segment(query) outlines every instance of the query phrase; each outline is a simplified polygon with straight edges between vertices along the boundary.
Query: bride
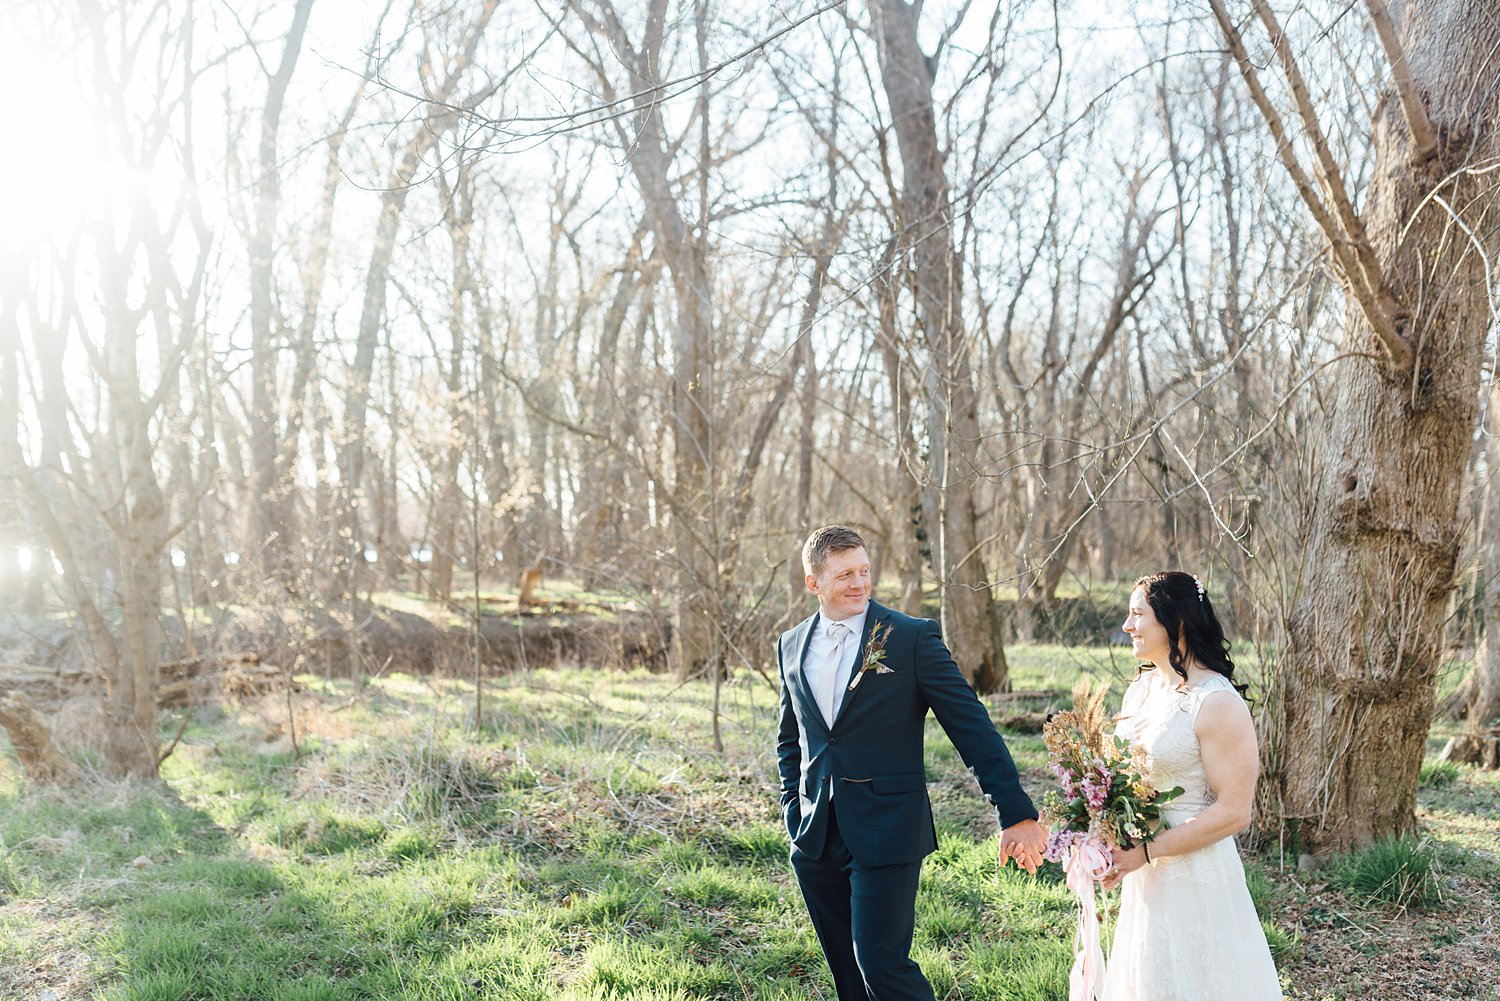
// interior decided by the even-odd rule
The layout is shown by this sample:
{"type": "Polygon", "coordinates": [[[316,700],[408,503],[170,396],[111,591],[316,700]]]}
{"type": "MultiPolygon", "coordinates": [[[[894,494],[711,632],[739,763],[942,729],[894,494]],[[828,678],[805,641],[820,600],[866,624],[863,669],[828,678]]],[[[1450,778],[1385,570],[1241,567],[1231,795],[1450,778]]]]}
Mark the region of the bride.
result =
{"type": "Polygon", "coordinates": [[[1114,855],[1114,871],[1104,882],[1105,888],[1122,887],[1120,914],[1108,964],[1103,998],[1118,1001],[1279,1001],[1282,997],[1277,974],[1245,882],[1244,872],[1232,836],[1250,823],[1258,765],[1256,738],[1249,710],[1233,677],[1234,668],[1222,630],[1204,588],[1195,577],[1177,570],[1142,576],[1133,591],[1123,629],[1132,639],[1133,653],[1149,665],[1126,691],[1116,734],[1145,752],[1147,776],[1159,790],[1181,785],[1185,792],[1162,808],[1168,826],[1154,841],[1114,855]]]}

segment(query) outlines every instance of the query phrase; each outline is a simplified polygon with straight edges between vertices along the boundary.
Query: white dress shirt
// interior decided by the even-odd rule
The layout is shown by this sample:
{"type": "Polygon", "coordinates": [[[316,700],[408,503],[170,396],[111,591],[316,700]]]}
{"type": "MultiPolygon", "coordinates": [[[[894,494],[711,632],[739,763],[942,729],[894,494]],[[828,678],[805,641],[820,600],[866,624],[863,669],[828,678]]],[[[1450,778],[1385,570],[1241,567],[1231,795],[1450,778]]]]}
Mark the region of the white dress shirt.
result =
{"type": "Polygon", "coordinates": [[[825,722],[831,727],[843,701],[869,609],[868,603],[864,612],[841,621],[851,632],[843,644],[838,663],[834,664],[832,658],[837,642],[829,627],[833,621],[821,616],[810,640],[804,662],[805,677],[815,698],[828,682],[827,674],[831,669],[839,680],[835,685],[831,718],[825,715],[825,722]]]}

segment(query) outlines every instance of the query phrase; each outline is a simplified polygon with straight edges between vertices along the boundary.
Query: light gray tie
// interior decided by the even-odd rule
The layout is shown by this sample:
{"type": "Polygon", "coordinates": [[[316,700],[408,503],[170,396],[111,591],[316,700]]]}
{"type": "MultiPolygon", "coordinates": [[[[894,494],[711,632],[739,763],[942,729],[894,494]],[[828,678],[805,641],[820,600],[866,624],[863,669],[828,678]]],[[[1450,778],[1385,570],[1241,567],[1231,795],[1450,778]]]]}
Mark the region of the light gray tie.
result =
{"type": "Polygon", "coordinates": [[[824,673],[820,681],[818,697],[819,707],[828,726],[832,727],[834,719],[838,687],[840,683],[842,652],[845,642],[852,632],[847,626],[840,622],[832,622],[827,626],[829,634],[835,641],[834,649],[824,667],[824,673]]]}

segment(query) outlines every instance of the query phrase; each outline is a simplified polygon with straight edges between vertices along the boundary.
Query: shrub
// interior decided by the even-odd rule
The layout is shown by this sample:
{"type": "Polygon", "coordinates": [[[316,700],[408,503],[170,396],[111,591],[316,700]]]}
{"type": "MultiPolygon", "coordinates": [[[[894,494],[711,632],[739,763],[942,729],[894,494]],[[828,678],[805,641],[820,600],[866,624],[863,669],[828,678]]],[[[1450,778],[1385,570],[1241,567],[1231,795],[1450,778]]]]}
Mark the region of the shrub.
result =
{"type": "Polygon", "coordinates": [[[479,819],[486,815],[501,787],[490,765],[462,749],[454,751],[440,745],[430,745],[389,759],[393,776],[404,793],[401,802],[406,814],[418,819],[447,821],[460,818],[479,819]]]}
{"type": "MultiPolygon", "coordinates": [[[[491,818],[507,762],[486,757],[485,752],[466,747],[451,748],[440,742],[392,742],[360,754],[330,760],[323,767],[306,769],[301,782],[306,794],[333,797],[356,814],[381,817],[395,827],[441,828],[446,830],[483,824],[491,818]]],[[[381,829],[372,840],[377,841],[385,834],[381,829]]]]}
{"type": "Polygon", "coordinates": [[[381,842],[386,832],[384,825],[377,819],[344,813],[329,808],[322,810],[302,827],[303,843],[306,850],[312,854],[337,855],[381,842]]]}

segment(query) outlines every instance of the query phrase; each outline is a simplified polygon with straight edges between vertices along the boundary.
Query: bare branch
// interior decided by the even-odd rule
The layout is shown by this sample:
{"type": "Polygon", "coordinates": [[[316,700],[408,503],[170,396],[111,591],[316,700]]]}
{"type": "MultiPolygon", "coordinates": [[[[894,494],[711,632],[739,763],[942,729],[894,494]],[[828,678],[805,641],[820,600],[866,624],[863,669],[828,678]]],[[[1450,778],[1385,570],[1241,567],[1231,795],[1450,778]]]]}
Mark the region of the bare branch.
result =
{"type": "Polygon", "coordinates": [[[1385,0],[1365,0],[1393,73],[1393,80],[1405,118],[1412,135],[1417,158],[1424,158],[1435,152],[1438,144],[1437,137],[1412,77],[1409,65],[1385,0]]]}
{"type": "MultiPolygon", "coordinates": [[[[1393,311],[1386,309],[1382,299],[1389,299],[1389,292],[1370,280],[1382,274],[1377,266],[1369,272],[1360,264],[1356,239],[1323,201],[1297,157],[1285,125],[1261,83],[1239,30],[1230,19],[1222,0],[1210,0],[1210,5],[1256,105],[1277,145],[1277,153],[1300,195],[1328,240],[1336,262],[1374,333],[1397,368],[1405,371],[1413,361],[1410,347],[1396,329],[1393,311]]],[[[1304,117],[1310,112],[1306,89],[1298,73],[1293,88],[1304,117]]],[[[1322,155],[1329,151],[1319,129],[1313,138],[1322,155]]],[[[1278,28],[1273,28],[1279,55],[1286,42],[1278,28]]],[[[1284,63],[1294,67],[1288,50],[1284,63]]],[[[1350,207],[1348,215],[1359,221],[1350,207]]],[[[1264,10],[1263,5],[1257,0],[1257,10],[1264,10]]]]}
{"type": "MultiPolygon", "coordinates": [[[[1285,34],[1266,0],[1256,0],[1256,11],[1271,37],[1276,54],[1287,80],[1308,141],[1314,152],[1319,177],[1330,196],[1346,237],[1350,243],[1364,282],[1375,294],[1384,320],[1393,324],[1397,311],[1385,285],[1383,270],[1376,259],[1362,220],[1355,209],[1342,175],[1323,130],[1307,86],[1285,34]]],[[[1378,325],[1376,316],[1369,316],[1373,325],[1378,325]]]]}

